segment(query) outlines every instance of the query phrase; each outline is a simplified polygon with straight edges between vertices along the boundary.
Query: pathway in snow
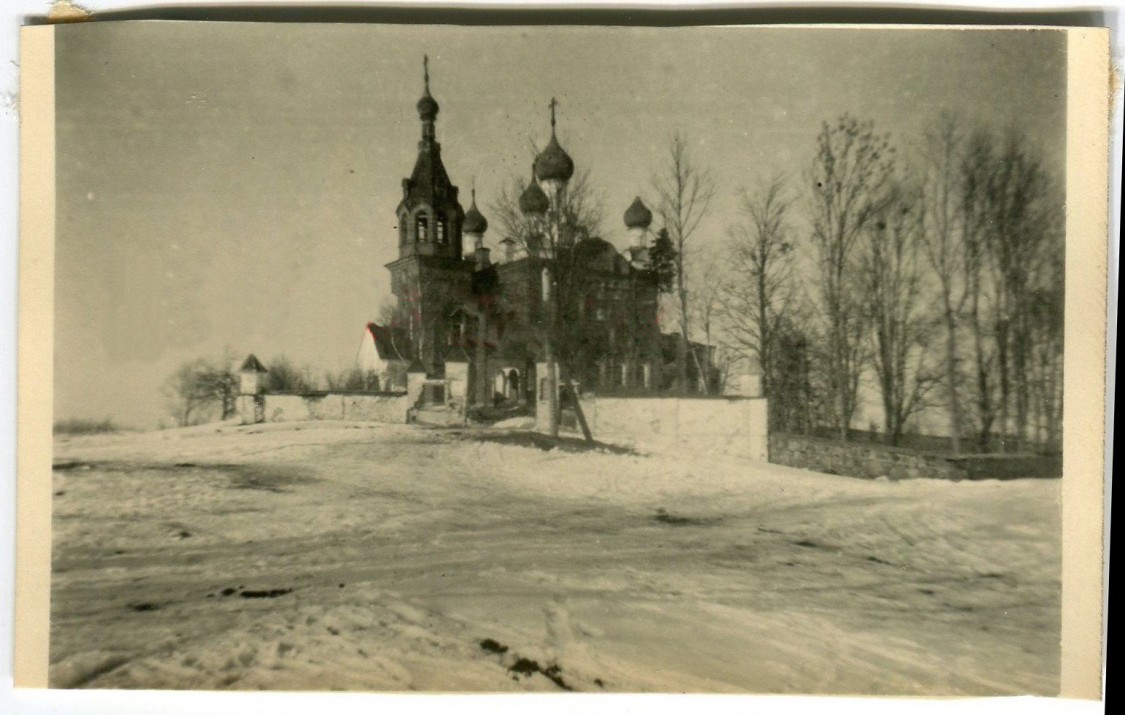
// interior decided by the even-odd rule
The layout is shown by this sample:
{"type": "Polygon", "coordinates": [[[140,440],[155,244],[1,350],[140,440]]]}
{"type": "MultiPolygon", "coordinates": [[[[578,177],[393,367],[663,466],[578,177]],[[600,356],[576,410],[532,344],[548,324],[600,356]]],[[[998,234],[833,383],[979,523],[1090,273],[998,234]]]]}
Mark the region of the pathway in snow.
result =
{"type": "Polygon", "coordinates": [[[565,453],[473,439],[473,433],[381,425],[308,423],[241,427],[228,426],[67,439],[56,442],[51,670],[52,685],[67,687],[336,689],[491,691],[507,690],[724,691],[907,694],[1055,693],[1059,684],[1059,483],[1047,480],[962,482],[856,480],[729,458],[691,454],[565,453]]]}

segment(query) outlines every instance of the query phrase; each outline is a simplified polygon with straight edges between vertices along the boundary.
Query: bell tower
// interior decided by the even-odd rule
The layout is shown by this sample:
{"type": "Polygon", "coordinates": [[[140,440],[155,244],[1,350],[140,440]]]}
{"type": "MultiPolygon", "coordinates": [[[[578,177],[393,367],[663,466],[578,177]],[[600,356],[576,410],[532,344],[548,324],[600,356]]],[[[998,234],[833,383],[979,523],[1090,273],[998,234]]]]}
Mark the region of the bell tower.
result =
{"type": "Polygon", "coordinates": [[[424,57],[424,92],[416,106],[421,122],[421,138],[418,145],[418,154],[412,174],[402,182],[403,197],[396,211],[398,220],[400,256],[417,255],[459,258],[462,254],[462,230],[464,212],[458,200],[458,188],[452,184],[441,159],[441,145],[436,141],[435,124],[440,107],[430,93],[428,63],[428,57],[424,57]]]}
{"type": "Polygon", "coordinates": [[[440,107],[431,94],[428,57],[424,57],[424,91],[416,106],[421,123],[421,134],[416,161],[411,176],[402,180],[403,197],[396,209],[397,225],[398,259],[387,265],[392,277],[392,290],[408,322],[414,360],[420,363],[430,376],[443,376],[445,359],[458,345],[455,335],[459,334],[459,307],[471,297],[471,279],[474,263],[463,258],[462,237],[465,213],[458,200],[458,189],[451,181],[441,159],[441,145],[436,141],[435,124],[440,107]]]}

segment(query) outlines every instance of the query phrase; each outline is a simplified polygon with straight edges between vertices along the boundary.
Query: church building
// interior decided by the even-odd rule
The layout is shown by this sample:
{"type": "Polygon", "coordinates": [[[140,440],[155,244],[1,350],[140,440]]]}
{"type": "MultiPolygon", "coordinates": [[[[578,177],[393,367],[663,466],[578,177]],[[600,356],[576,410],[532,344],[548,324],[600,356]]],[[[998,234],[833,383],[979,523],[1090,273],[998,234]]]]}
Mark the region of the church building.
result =
{"type": "Polygon", "coordinates": [[[555,102],[551,102],[551,136],[545,149],[536,157],[528,183],[519,198],[519,209],[528,227],[523,236],[505,235],[490,249],[486,240],[489,224],[471,193],[468,210],[463,208],[460,191],[446,171],[435,129],[440,107],[430,92],[428,60],[425,64],[423,95],[416,105],[421,127],[417,158],[410,176],[402,181],[402,197],[396,209],[398,257],[387,265],[397,303],[396,318],[388,325],[369,324],[365,336],[372,365],[389,372],[425,372],[428,380],[465,379],[465,406],[533,402],[545,386],[545,352],[550,342],[564,379],[572,380],[581,391],[642,391],[660,390],[665,359],[658,319],[658,283],[650,262],[652,212],[637,197],[623,214],[632,243],[624,254],[600,237],[588,235],[566,208],[566,188],[575,167],[555,135],[555,102]]]}

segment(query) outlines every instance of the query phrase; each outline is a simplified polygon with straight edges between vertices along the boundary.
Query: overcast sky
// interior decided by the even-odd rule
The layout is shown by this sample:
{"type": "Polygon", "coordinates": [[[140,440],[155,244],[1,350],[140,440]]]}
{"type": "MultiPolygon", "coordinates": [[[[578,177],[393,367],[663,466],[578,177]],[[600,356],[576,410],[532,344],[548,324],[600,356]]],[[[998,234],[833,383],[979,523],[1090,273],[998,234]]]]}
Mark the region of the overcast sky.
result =
{"type": "Polygon", "coordinates": [[[265,359],[281,354],[323,370],[347,367],[354,360],[364,326],[390,294],[386,264],[398,254],[394,210],[416,155],[422,54],[430,54],[431,88],[441,107],[437,127],[447,169],[466,201],[474,179],[482,210],[510,177],[528,173],[529,142],[544,143],[549,133],[547,102],[559,98],[559,139],[581,169],[587,167],[608,208],[606,239],[625,245],[620,215],[638,193],[652,205],[651,177],[674,130],[682,131],[718,179],[720,192],[698,238],[704,250],[719,250],[727,227],[737,220],[737,189],[780,171],[798,181],[811,160],[819,123],[845,112],[873,121],[906,149],[933,117],[948,109],[995,128],[1014,125],[1026,132],[1061,178],[1065,147],[1065,35],[1049,31],[992,31],[694,28],[673,29],[158,23],[93,23],[58,27],[56,37],[58,229],[56,263],[56,417],[112,417],[125,425],[152,426],[166,413],[160,386],[184,359],[218,354],[224,346],[265,359]]]}

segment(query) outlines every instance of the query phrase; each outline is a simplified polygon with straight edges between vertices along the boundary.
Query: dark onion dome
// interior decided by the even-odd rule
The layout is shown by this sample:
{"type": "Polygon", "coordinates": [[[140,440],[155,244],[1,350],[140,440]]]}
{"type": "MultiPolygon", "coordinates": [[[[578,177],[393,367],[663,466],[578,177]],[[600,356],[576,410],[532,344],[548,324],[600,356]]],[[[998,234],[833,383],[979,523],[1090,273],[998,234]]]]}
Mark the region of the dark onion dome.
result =
{"type": "Polygon", "coordinates": [[[522,213],[526,215],[543,215],[548,211],[550,204],[549,199],[546,194],[538,184],[533,177],[529,182],[528,185],[519,197],[519,206],[522,213]]]}
{"type": "Polygon", "coordinates": [[[434,121],[439,111],[439,106],[435,99],[431,96],[429,86],[428,61],[428,55],[424,57],[424,95],[418,102],[416,107],[422,121],[434,121]]]}
{"type": "Polygon", "coordinates": [[[552,135],[547,146],[535,160],[534,169],[536,177],[541,181],[569,181],[574,173],[574,162],[559,144],[553,130],[552,135]]]}
{"type": "Polygon", "coordinates": [[[462,227],[463,232],[469,234],[484,234],[488,227],[488,223],[485,217],[480,213],[475,202],[475,188],[472,192],[472,202],[470,208],[466,211],[462,227]]]}
{"type": "Polygon", "coordinates": [[[551,138],[547,146],[537,157],[533,166],[533,172],[540,181],[558,181],[565,182],[570,180],[574,173],[574,162],[562,148],[557,139],[555,130],[556,126],[555,110],[558,103],[553,97],[550,103],[551,138]]]}
{"type": "Polygon", "coordinates": [[[439,106],[435,99],[430,94],[427,87],[424,95],[418,102],[416,106],[420,117],[424,121],[434,121],[439,111],[439,106]]]}
{"type": "Polygon", "coordinates": [[[651,224],[653,218],[653,214],[645,205],[638,195],[624,214],[624,222],[627,228],[631,229],[636,228],[647,229],[651,224]]]}

